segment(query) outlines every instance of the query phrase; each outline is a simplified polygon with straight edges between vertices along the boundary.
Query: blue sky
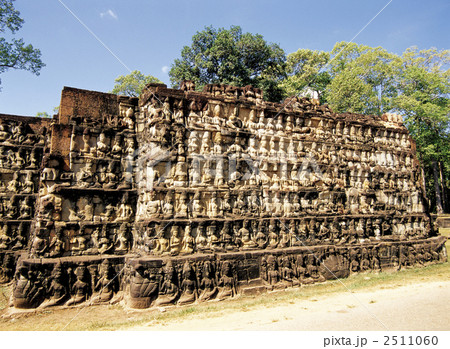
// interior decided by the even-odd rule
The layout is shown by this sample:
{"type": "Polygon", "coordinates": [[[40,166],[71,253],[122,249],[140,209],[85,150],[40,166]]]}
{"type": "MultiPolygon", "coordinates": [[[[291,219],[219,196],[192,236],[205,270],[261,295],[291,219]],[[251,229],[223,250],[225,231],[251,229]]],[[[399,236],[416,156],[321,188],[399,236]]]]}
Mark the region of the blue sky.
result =
{"type": "MultiPolygon", "coordinates": [[[[192,36],[206,26],[229,28],[232,24],[241,26],[244,32],[259,33],[269,42],[278,43],[288,54],[300,48],[316,49],[330,51],[337,41],[349,41],[390,0],[314,0],[304,1],[230,0],[226,1],[204,0],[144,0],[60,0],[65,4],[132,70],[137,70],[157,77],[169,85],[168,69],[180,53],[183,46],[190,45],[192,36]]],[[[0,113],[24,115],[34,115],[40,111],[51,112],[59,103],[62,87],[67,86],[107,92],[113,88],[115,77],[129,73],[125,67],[92,36],[57,0],[16,0],[15,4],[25,22],[22,28],[16,35],[40,49],[46,66],[38,76],[22,71],[11,70],[1,75],[0,113]]],[[[400,54],[407,48],[414,45],[422,49],[433,47],[440,49],[450,49],[450,2],[446,0],[393,0],[377,18],[355,39],[355,43],[373,46],[381,46],[392,52],[400,54]]]]}

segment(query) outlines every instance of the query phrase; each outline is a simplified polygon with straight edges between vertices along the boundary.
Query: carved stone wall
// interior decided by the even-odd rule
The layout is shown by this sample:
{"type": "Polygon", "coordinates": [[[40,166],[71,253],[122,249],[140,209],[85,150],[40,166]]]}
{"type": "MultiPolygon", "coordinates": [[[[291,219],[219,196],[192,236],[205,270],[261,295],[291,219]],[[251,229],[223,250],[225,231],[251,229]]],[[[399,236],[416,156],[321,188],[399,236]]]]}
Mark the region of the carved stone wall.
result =
{"type": "Polygon", "coordinates": [[[38,195],[41,165],[51,120],[47,119],[0,114],[0,283],[6,283],[12,280],[15,270],[16,260],[22,253],[26,253],[35,214],[35,206],[38,195]]]}
{"type": "Polygon", "coordinates": [[[203,92],[196,92],[192,82],[184,82],[178,91],[159,84],[149,84],[138,99],[64,87],[58,118],[51,126],[47,152],[38,138],[29,148],[40,149],[40,171],[36,171],[32,197],[38,201],[30,216],[18,214],[31,230],[26,256],[20,257],[14,280],[14,305],[18,308],[42,307],[65,304],[116,302],[124,298],[129,306],[136,308],[188,303],[316,282],[364,271],[417,266],[446,260],[445,238],[436,235],[423,200],[423,184],[413,142],[398,115],[368,116],[353,114],[335,114],[326,106],[305,98],[292,98],[278,104],[263,101],[261,91],[250,86],[241,88],[221,85],[206,85],[203,92]]]}

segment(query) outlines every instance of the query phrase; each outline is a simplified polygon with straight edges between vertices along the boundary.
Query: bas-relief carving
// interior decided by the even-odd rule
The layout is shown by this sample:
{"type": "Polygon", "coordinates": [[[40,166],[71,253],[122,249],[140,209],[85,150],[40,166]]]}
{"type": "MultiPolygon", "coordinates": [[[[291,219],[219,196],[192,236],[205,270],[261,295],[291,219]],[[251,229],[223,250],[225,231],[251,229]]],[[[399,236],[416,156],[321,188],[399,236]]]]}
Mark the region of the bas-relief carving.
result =
{"type": "MultiPolygon", "coordinates": [[[[88,261],[42,269],[37,265],[18,268],[15,280],[16,307],[74,305],[89,301],[93,304],[114,302],[121,299],[124,289],[128,305],[136,308],[180,304],[233,297],[248,281],[266,288],[290,287],[324,280],[330,277],[329,270],[344,277],[352,272],[418,265],[444,260],[442,240],[429,240],[434,235],[429,217],[424,212],[419,168],[406,132],[398,116],[390,115],[377,119],[354,114],[336,115],[327,107],[303,98],[287,99],[285,107],[263,101],[261,91],[252,87],[238,88],[221,85],[207,85],[202,95],[194,91],[192,83],[184,82],[182,92],[166,89],[144,91],[139,107],[130,99],[121,96],[116,115],[110,111],[100,118],[84,115],[68,117],[68,158],[49,153],[44,157],[42,171],[37,170],[44,153],[42,137],[28,138],[24,125],[0,124],[1,164],[10,171],[7,178],[2,171],[0,216],[9,221],[0,226],[0,252],[26,248],[29,239],[30,257],[48,259],[65,257],[71,262],[82,256],[88,261]],[[131,255],[136,259],[112,287],[111,281],[123,262],[108,258],[131,255]],[[18,232],[28,230],[33,217],[36,221],[31,237],[18,232]],[[15,148],[18,140],[27,141],[30,147],[15,148]],[[412,244],[410,250],[401,245],[406,241],[412,244]]],[[[1,275],[12,275],[5,266],[1,275]]]]}
{"type": "Polygon", "coordinates": [[[39,169],[44,151],[47,130],[45,126],[46,122],[42,122],[28,118],[1,116],[0,121],[0,259],[3,263],[0,274],[0,283],[7,283],[11,281],[14,274],[16,261],[21,252],[25,251],[30,240],[30,227],[36,214],[35,205],[38,194],[39,182],[39,169]]]}

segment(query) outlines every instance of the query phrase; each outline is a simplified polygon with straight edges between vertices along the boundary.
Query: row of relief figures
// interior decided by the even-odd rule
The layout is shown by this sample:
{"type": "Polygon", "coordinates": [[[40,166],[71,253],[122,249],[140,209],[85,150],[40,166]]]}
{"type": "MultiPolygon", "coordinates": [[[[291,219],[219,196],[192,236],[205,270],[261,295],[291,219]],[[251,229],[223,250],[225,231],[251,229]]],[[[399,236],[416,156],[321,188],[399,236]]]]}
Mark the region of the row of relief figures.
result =
{"type": "Polygon", "coordinates": [[[84,157],[105,159],[120,159],[124,157],[134,157],[136,152],[136,144],[134,134],[134,132],[115,132],[112,130],[89,130],[88,128],[80,129],[74,129],[72,131],[70,146],[71,157],[75,159],[84,157]]]}
{"type": "Polygon", "coordinates": [[[4,251],[9,250],[13,251],[22,250],[27,247],[29,231],[31,222],[5,222],[0,224],[0,251],[4,251]]]}
{"type": "Polygon", "coordinates": [[[303,188],[315,187],[321,190],[344,190],[349,187],[364,191],[381,189],[408,192],[416,190],[422,186],[417,169],[407,169],[396,171],[384,170],[378,167],[372,168],[366,168],[324,165],[312,162],[300,163],[261,163],[250,161],[224,161],[221,157],[217,160],[204,160],[200,158],[192,158],[188,162],[180,161],[176,162],[164,161],[142,164],[136,167],[136,182],[138,188],[147,188],[160,187],[211,188],[215,187],[223,189],[229,188],[240,189],[262,188],[274,191],[280,190],[284,191],[288,190],[297,191],[303,188]]]}
{"type": "MultiPolygon", "coordinates": [[[[348,144],[334,140],[330,136],[322,140],[309,139],[297,140],[292,137],[286,137],[245,134],[239,132],[227,133],[222,130],[213,131],[204,129],[186,131],[184,127],[161,124],[156,124],[136,135],[140,144],[153,143],[152,148],[157,148],[161,151],[166,150],[176,149],[180,155],[185,155],[187,150],[188,155],[219,156],[226,156],[234,158],[269,159],[273,161],[299,161],[307,156],[316,158],[316,162],[321,157],[324,161],[336,163],[337,160],[370,163],[381,166],[396,166],[400,163],[413,162],[410,142],[404,143],[387,145],[380,141],[372,144],[348,144]]],[[[140,154],[145,153],[145,149],[142,145],[139,149],[140,154]]]]}
{"type": "MultiPolygon", "coordinates": [[[[416,190],[421,187],[417,171],[412,173],[404,166],[396,171],[384,170],[380,167],[364,168],[357,166],[346,167],[326,165],[319,163],[261,163],[250,161],[239,161],[219,159],[207,160],[197,157],[188,160],[188,164],[184,161],[174,162],[164,160],[151,162],[151,166],[144,162],[112,161],[99,160],[72,164],[73,172],[61,174],[57,170],[53,170],[55,176],[51,177],[44,171],[42,178],[48,181],[57,180],[63,177],[74,187],[85,188],[122,189],[133,189],[136,183],[137,188],[166,187],[183,187],[188,188],[197,187],[244,188],[261,187],[275,191],[280,190],[297,190],[301,188],[316,187],[322,190],[343,190],[350,187],[365,191],[382,189],[407,192],[416,190]]],[[[12,188],[12,183],[7,186],[12,188]]]]}
{"type": "Polygon", "coordinates": [[[432,231],[427,217],[420,216],[396,217],[369,216],[357,218],[342,217],[326,218],[328,217],[291,219],[243,219],[232,220],[168,221],[145,223],[139,223],[133,232],[129,222],[65,222],[39,221],[31,248],[31,254],[35,257],[57,257],[71,255],[123,254],[133,250],[147,254],[166,255],[191,254],[195,252],[220,252],[269,248],[270,249],[307,245],[330,244],[351,244],[389,239],[400,240],[426,238],[432,231]]]}
{"type": "MultiPolygon", "coordinates": [[[[123,299],[124,293],[133,298],[151,297],[156,296],[159,300],[154,304],[160,306],[169,305],[176,299],[180,305],[190,303],[191,291],[195,291],[195,276],[193,263],[186,263],[180,266],[169,261],[164,267],[151,268],[144,271],[143,265],[127,266],[126,276],[122,276],[119,272],[124,266],[112,260],[104,259],[102,263],[82,263],[66,265],[59,264],[19,266],[14,278],[13,287],[13,305],[17,308],[43,308],[60,305],[72,306],[88,301],[92,305],[118,302],[123,299]],[[182,275],[185,279],[178,284],[177,278],[182,275]],[[148,270],[152,270],[151,280],[144,277],[149,277],[148,270]],[[125,283],[125,279],[131,283],[128,287],[125,283]],[[139,278],[141,271],[143,278],[139,278]],[[180,291],[185,288],[185,292],[180,291]],[[185,302],[181,301],[185,298],[185,302]]],[[[205,272],[201,284],[204,290],[203,300],[228,298],[236,295],[237,283],[235,265],[228,261],[219,262],[205,261],[195,265],[205,272]],[[209,290],[214,286],[214,291],[209,290]]],[[[130,306],[134,308],[143,308],[148,306],[139,305],[131,301],[130,306]]]]}
{"type": "Polygon", "coordinates": [[[0,196],[0,221],[5,220],[9,221],[12,220],[32,220],[34,216],[34,210],[36,199],[36,195],[14,195],[6,197],[0,196]]]}
{"type": "Polygon", "coordinates": [[[42,156],[43,152],[43,148],[35,147],[31,148],[25,147],[16,147],[6,146],[0,145],[0,169],[20,170],[27,169],[33,170],[39,168],[41,164],[42,156]]]}
{"type": "Polygon", "coordinates": [[[42,128],[42,134],[38,134],[34,133],[31,129],[26,123],[19,121],[15,121],[0,119],[0,146],[34,146],[43,147],[45,143],[45,136],[47,132],[46,128],[42,128]]]}
{"type": "Polygon", "coordinates": [[[0,193],[19,194],[32,194],[37,193],[38,186],[39,180],[39,175],[38,171],[24,170],[20,171],[16,171],[11,173],[0,173],[0,193]]]}
{"type": "Polygon", "coordinates": [[[383,240],[402,240],[427,238],[431,232],[431,228],[428,218],[420,216],[398,217],[375,216],[362,218],[338,217],[331,218],[315,217],[292,219],[258,219],[214,220],[191,222],[176,222],[170,221],[143,223],[137,224],[134,240],[134,249],[146,254],[161,255],[170,255],[248,250],[287,248],[297,246],[334,245],[367,243],[383,240]]]}
{"type": "Polygon", "coordinates": [[[420,193],[418,190],[402,193],[393,191],[389,192],[380,190],[367,194],[354,189],[350,189],[345,192],[340,191],[328,192],[307,191],[293,192],[285,192],[265,190],[233,191],[208,191],[182,192],[146,190],[141,192],[138,198],[136,213],[136,219],[140,220],[164,218],[197,218],[208,217],[212,218],[225,217],[263,217],[267,216],[282,217],[292,217],[310,214],[365,214],[390,211],[414,213],[421,213],[425,211],[420,193]]]}
{"type": "Polygon", "coordinates": [[[174,123],[188,127],[215,130],[221,129],[262,136],[262,135],[271,136],[276,135],[282,137],[288,136],[298,139],[306,137],[313,139],[331,139],[345,143],[380,143],[384,145],[409,147],[410,143],[408,135],[399,127],[386,128],[385,124],[378,122],[377,126],[366,122],[362,123],[333,119],[329,117],[324,118],[319,115],[307,117],[300,115],[295,115],[244,108],[231,104],[219,104],[209,103],[205,110],[198,111],[195,105],[196,101],[192,101],[188,115],[180,106],[180,102],[173,109],[167,101],[161,106],[159,102],[149,104],[141,108],[141,112],[137,127],[138,132],[161,123],[174,123]]]}
{"type": "MultiPolygon", "coordinates": [[[[108,160],[87,159],[86,161],[71,161],[71,172],[61,174],[65,179],[67,181],[71,182],[71,186],[82,188],[112,189],[123,190],[133,189],[135,182],[134,180],[135,162],[131,160],[108,160]]],[[[55,181],[61,178],[59,173],[55,173],[55,181]]]]}
{"type": "Polygon", "coordinates": [[[135,199],[127,194],[129,193],[122,194],[112,191],[113,192],[102,193],[94,195],[79,195],[72,193],[66,197],[52,193],[40,196],[36,215],[39,220],[50,220],[68,222],[93,222],[97,223],[104,222],[129,222],[134,221],[135,207],[135,199]]]}
{"type": "Polygon", "coordinates": [[[135,109],[138,109],[132,105],[121,103],[119,103],[119,113],[102,113],[101,116],[96,116],[88,114],[78,114],[76,113],[70,116],[69,124],[74,126],[74,129],[79,129],[79,127],[87,127],[93,130],[102,129],[108,129],[117,132],[134,132],[135,126],[135,109]]]}
{"type": "Polygon", "coordinates": [[[215,260],[214,258],[190,261],[186,260],[169,260],[164,263],[148,264],[144,261],[136,261],[124,266],[122,261],[104,259],[102,263],[94,262],[19,266],[14,277],[13,305],[17,308],[43,308],[61,305],[94,304],[113,304],[124,299],[128,307],[141,309],[153,306],[182,305],[197,302],[230,298],[240,293],[248,282],[253,280],[255,284],[269,289],[290,287],[324,281],[331,278],[330,269],[344,277],[354,272],[418,266],[445,261],[446,257],[440,244],[420,243],[407,246],[371,246],[336,249],[328,248],[292,252],[288,254],[275,254],[267,253],[261,256],[248,256],[243,260],[215,260]],[[125,268],[124,276],[119,272],[125,268]]]}
{"type": "Polygon", "coordinates": [[[192,131],[186,141],[188,154],[193,157],[200,155],[205,157],[212,156],[221,156],[236,159],[242,159],[267,160],[271,162],[282,162],[286,161],[293,162],[300,161],[306,157],[311,158],[318,162],[334,164],[344,162],[367,163],[373,166],[396,167],[404,164],[411,165],[413,160],[410,147],[397,147],[389,149],[379,144],[372,146],[355,146],[329,141],[297,141],[290,139],[272,137],[268,138],[263,137],[229,138],[225,143],[221,132],[199,131],[192,131]]]}
{"type": "Polygon", "coordinates": [[[130,224],[125,222],[119,223],[87,223],[40,221],[37,225],[31,244],[31,256],[36,257],[53,258],[65,256],[70,256],[108,254],[122,255],[130,251],[133,245],[133,239],[131,231],[130,224]]]}

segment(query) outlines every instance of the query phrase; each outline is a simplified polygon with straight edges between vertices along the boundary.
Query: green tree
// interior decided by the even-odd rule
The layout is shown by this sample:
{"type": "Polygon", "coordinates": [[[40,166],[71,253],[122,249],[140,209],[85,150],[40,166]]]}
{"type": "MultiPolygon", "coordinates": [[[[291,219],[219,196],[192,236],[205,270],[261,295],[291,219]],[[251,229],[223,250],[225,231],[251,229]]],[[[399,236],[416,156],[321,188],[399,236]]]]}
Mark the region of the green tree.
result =
{"type": "Polygon", "coordinates": [[[434,48],[427,50],[419,50],[414,47],[405,51],[402,56],[402,62],[400,74],[398,78],[399,82],[397,86],[399,94],[393,101],[393,105],[404,118],[405,124],[416,142],[418,154],[424,167],[427,184],[427,192],[433,206],[439,214],[449,209],[448,204],[448,184],[450,180],[450,71],[450,50],[439,51],[434,48]]]}
{"type": "MultiPolygon", "coordinates": [[[[0,37],[0,74],[12,69],[17,69],[30,71],[39,76],[40,70],[46,65],[40,60],[41,54],[40,49],[36,49],[30,44],[26,45],[22,39],[18,39],[12,38],[9,43],[4,37],[0,37]]],[[[14,34],[22,27],[24,21],[20,16],[20,12],[15,9],[13,3],[14,0],[0,0],[0,33],[4,34],[7,30],[14,34]]]]}
{"type": "Polygon", "coordinates": [[[47,118],[51,118],[51,116],[46,112],[38,112],[36,115],[36,117],[47,118]]]}
{"type": "Polygon", "coordinates": [[[286,96],[297,95],[308,90],[309,89],[317,92],[322,103],[326,102],[325,92],[326,88],[331,81],[330,73],[324,69],[329,61],[330,57],[330,53],[323,51],[304,49],[299,49],[299,50],[287,56],[286,70],[288,77],[282,81],[280,85],[283,89],[286,96]]]}
{"type": "Polygon", "coordinates": [[[145,75],[139,71],[135,70],[130,73],[130,74],[116,78],[114,87],[111,92],[111,93],[133,97],[138,97],[141,93],[142,89],[149,83],[162,83],[159,79],[153,76],[149,75],[145,75]]]}
{"type": "Polygon", "coordinates": [[[387,51],[381,47],[373,48],[364,45],[360,45],[353,43],[341,42],[336,44],[331,52],[330,68],[331,82],[328,84],[326,93],[327,99],[333,109],[338,112],[352,112],[366,114],[373,114],[380,115],[392,109],[392,104],[393,98],[397,95],[396,80],[399,74],[399,68],[401,61],[400,57],[387,51]]]}
{"type": "Polygon", "coordinates": [[[240,86],[252,85],[263,89],[265,98],[269,100],[279,101],[282,97],[282,90],[279,84],[285,76],[285,65],[286,59],[284,51],[276,44],[266,42],[260,34],[242,33],[240,26],[233,26],[228,30],[223,28],[217,29],[207,27],[193,36],[191,46],[185,46],[182,50],[180,59],[175,59],[169,74],[172,84],[176,87],[184,79],[193,80],[199,90],[206,84],[219,83],[240,86]]]}
{"type": "MultiPolygon", "coordinates": [[[[45,111],[46,112],[38,112],[36,113],[36,117],[48,118],[52,118],[52,115],[45,111]]],[[[59,112],[59,106],[57,106],[53,108],[53,115],[58,114],[59,112]]]]}

